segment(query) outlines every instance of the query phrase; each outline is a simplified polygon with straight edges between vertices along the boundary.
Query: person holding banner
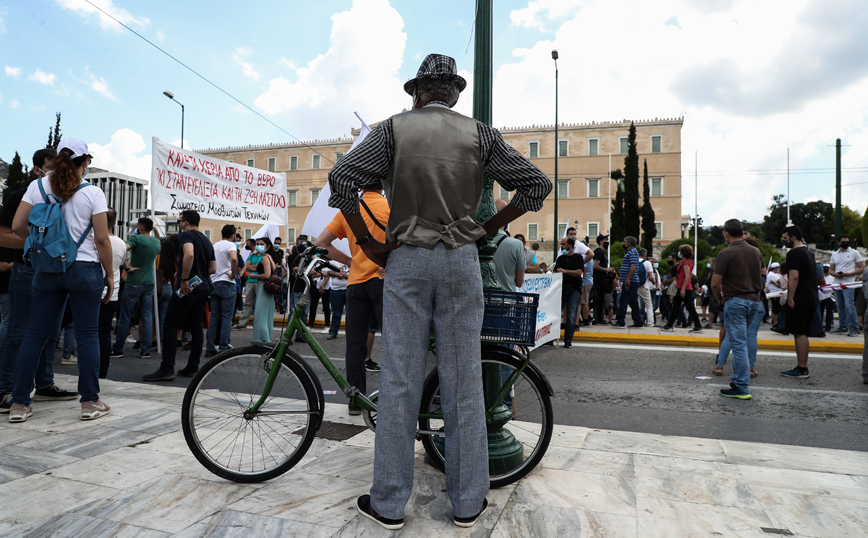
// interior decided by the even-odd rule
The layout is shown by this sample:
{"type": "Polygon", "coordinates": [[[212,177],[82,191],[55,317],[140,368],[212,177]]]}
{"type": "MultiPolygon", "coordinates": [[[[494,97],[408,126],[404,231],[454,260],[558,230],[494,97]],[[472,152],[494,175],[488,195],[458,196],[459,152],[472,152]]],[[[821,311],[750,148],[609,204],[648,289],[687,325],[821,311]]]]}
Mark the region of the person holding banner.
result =
{"type": "Polygon", "coordinates": [[[452,57],[432,53],[423,60],[416,77],[403,86],[413,98],[413,110],[383,120],[356,148],[341,159],[329,173],[329,205],[340,209],[368,260],[386,269],[383,298],[383,347],[374,461],[374,479],[370,494],[359,497],[356,506],[359,513],[390,531],[404,526],[404,511],[412,490],[418,409],[426,368],[431,327],[435,332],[446,440],[446,490],[451,501],[455,525],[470,528],[486,510],[489,485],[487,440],[482,381],[480,336],[484,309],[481,273],[476,242],[529,211],[538,211],[553,187],[549,177],[507,144],[495,128],[452,111],[465,84],[452,57]],[[374,239],[360,211],[358,192],[361,186],[383,182],[391,211],[384,243],[374,239]],[[485,178],[495,179],[505,190],[517,190],[508,206],[483,224],[474,219],[482,197],[485,178]]]}
{"type": "MultiPolygon", "coordinates": [[[[864,268],[864,263],[858,251],[850,248],[850,241],[847,234],[842,234],[839,238],[839,249],[832,254],[830,264],[830,272],[835,278],[835,283],[844,285],[853,283],[864,268]]],[[[858,324],[855,303],[855,290],[840,287],[834,290],[835,301],[838,306],[839,316],[839,327],[830,333],[835,334],[841,334],[846,333],[850,338],[858,335],[858,324]]]]}

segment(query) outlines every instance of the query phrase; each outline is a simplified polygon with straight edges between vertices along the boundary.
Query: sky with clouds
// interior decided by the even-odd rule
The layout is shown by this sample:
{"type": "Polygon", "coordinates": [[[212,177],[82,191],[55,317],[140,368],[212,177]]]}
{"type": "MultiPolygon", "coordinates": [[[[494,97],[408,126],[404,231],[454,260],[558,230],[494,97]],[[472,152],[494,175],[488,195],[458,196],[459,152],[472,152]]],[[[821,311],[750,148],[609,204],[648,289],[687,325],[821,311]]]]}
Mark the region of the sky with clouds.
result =
{"type": "MultiPolygon", "coordinates": [[[[168,89],[185,108],[185,147],[206,148],[344,137],[358,124],[354,111],[371,124],[411,106],[401,87],[429,51],[452,55],[469,84],[456,109],[468,115],[472,109],[474,1],[457,0],[423,3],[412,0],[325,0],[318,2],[257,1],[242,9],[238,3],[111,0],[0,0],[0,158],[10,162],[16,150],[26,159],[45,143],[56,112],[61,112],[63,133],[89,142],[97,166],[146,179],[150,174],[151,137],[180,144],[180,107],[162,95],[168,89]],[[155,45],[206,78],[208,82],[164,54],[155,45]],[[96,10],[94,4],[124,24],[128,29],[96,10]],[[275,128],[243,104],[277,124],[275,128]]],[[[699,212],[706,224],[718,224],[731,217],[761,221],[773,195],[787,192],[787,147],[790,152],[790,190],[793,203],[820,199],[834,203],[835,138],[843,140],[843,201],[861,213],[868,205],[868,15],[863,0],[763,0],[657,0],[499,0],[494,3],[494,124],[500,128],[554,122],[554,68],[550,50],[559,49],[559,119],[566,123],[683,116],[682,147],[683,213],[694,214],[694,161],[698,162],[699,212]]]]}

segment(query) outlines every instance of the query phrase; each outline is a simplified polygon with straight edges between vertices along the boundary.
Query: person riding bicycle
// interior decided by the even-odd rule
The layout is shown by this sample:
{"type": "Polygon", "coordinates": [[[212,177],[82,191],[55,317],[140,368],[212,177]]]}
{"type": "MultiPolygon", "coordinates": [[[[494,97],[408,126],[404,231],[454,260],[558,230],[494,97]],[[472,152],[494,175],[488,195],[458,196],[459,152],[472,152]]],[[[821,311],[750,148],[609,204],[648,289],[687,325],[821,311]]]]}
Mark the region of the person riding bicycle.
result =
{"type": "Polygon", "coordinates": [[[494,128],[451,111],[467,82],[458,75],[454,58],[433,53],[424,59],[415,77],[403,86],[413,98],[414,109],[381,122],[355,149],[338,162],[329,174],[330,206],[340,209],[367,258],[386,269],[383,300],[383,345],[374,466],[374,482],[369,494],[357,499],[358,512],[388,529],[402,529],[405,506],[412,490],[417,416],[422,390],[432,321],[437,344],[438,368],[447,441],[446,482],[456,525],[471,527],[487,507],[489,483],[487,439],[482,382],[480,341],[484,304],[476,241],[529,211],[538,211],[553,187],[547,176],[509,145],[494,128]],[[390,208],[385,244],[373,238],[360,212],[358,192],[363,186],[382,181],[390,208]],[[482,195],[485,176],[494,179],[505,189],[517,191],[509,205],[483,224],[474,219],[482,195]]]}

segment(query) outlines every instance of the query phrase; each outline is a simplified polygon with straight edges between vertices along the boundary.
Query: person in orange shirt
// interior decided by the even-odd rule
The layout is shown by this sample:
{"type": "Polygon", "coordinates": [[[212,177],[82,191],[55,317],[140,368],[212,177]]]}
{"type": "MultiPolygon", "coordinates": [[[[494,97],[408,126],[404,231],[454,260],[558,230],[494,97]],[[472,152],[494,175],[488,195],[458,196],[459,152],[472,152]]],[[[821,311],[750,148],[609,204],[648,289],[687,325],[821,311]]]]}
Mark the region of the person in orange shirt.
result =
{"type": "MultiPolygon", "coordinates": [[[[379,366],[371,360],[366,361],[368,332],[372,321],[381,328],[382,317],[383,280],[380,276],[380,266],[370,261],[363,251],[342,213],[340,211],[317,239],[316,246],[328,248],[332,259],[351,267],[348,280],[346,300],[346,368],[347,381],[366,395],[366,371],[379,372],[379,366]],[[333,241],[344,238],[349,239],[351,258],[332,246],[333,241]]],[[[360,202],[362,209],[361,214],[374,239],[385,243],[385,226],[389,219],[389,204],[382,194],[382,184],[378,183],[363,187],[360,202]]],[[[361,415],[361,408],[350,406],[349,415],[361,415]]]]}

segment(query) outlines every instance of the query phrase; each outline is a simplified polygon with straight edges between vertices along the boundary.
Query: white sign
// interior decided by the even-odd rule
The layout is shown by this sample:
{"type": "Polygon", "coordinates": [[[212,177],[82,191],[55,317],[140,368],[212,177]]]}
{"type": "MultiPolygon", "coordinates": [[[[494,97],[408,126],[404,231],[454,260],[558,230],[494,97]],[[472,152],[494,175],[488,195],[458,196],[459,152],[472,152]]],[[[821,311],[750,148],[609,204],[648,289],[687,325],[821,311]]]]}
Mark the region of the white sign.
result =
{"type": "Polygon", "coordinates": [[[201,217],[234,221],[241,221],[285,226],[287,222],[287,197],[285,173],[270,172],[206,156],[167,144],[154,137],[153,142],[151,185],[154,209],[174,213],[189,210],[197,211],[201,217]]]}
{"type": "Polygon", "coordinates": [[[562,288],[562,273],[553,274],[525,274],[524,284],[518,291],[524,293],[539,294],[539,303],[537,315],[536,335],[535,336],[536,344],[533,349],[549,341],[558,340],[560,335],[562,288]]]}

